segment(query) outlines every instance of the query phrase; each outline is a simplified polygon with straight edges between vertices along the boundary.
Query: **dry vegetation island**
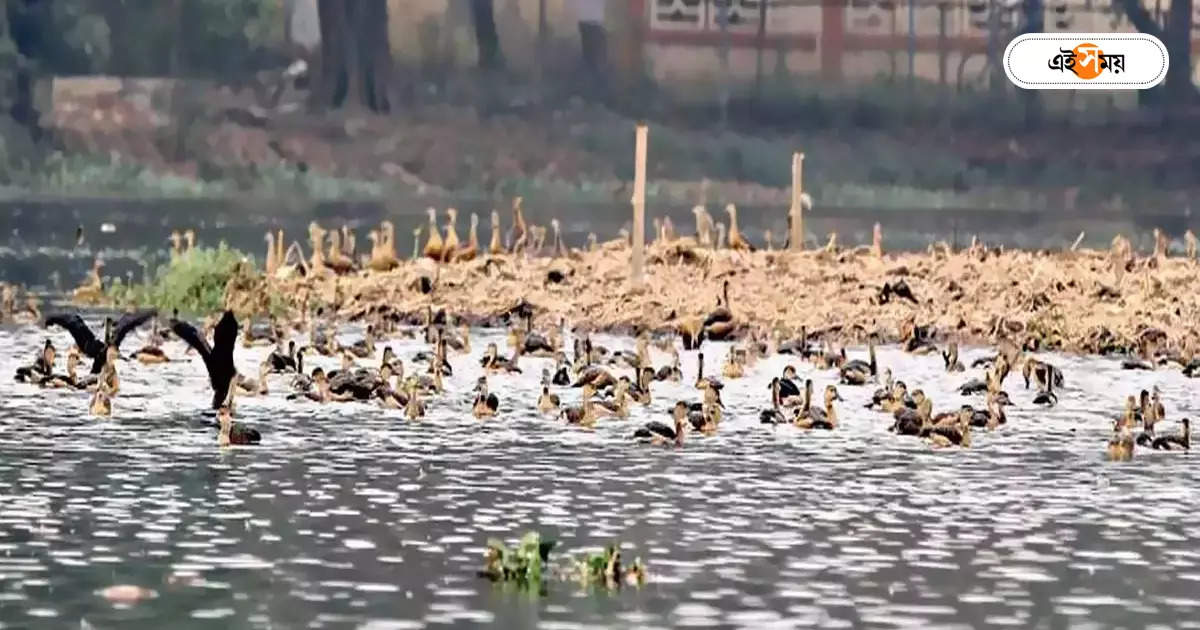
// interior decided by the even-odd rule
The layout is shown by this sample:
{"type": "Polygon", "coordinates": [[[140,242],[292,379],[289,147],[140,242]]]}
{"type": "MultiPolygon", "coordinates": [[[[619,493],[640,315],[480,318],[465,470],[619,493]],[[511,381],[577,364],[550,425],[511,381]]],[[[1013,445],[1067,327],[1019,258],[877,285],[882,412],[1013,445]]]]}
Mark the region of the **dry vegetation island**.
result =
{"type": "MultiPolygon", "coordinates": [[[[1144,362],[1173,358],[1187,364],[1195,348],[1198,290],[1195,236],[1185,234],[1186,255],[1169,255],[1166,236],[1157,232],[1155,251],[1139,255],[1121,235],[1103,252],[1075,246],[1061,251],[1012,251],[978,242],[958,251],[941,242],[920,253],[887,253],[878,225],[873,245],[845,249],[832,233],[826,246],[816,250],[753,249],[738,230],[734,209],[728,232],[702,209],[697,208],[699,231],[683,236],[668,220],[647,234],[645,284],[640,290],[631,285],[631,247],[628,235],[601,243],[593,235],[582,249],[565,247],[554,221],[550,229],[525,223],[518,198],[507,231],[493,212],[489,241],[481,241],[475,215],[464,238],[457,235],[455,212],[435,213],[400,246],[390,221],[369,232],[370,253],[358,254],[353,231],[310,225],[308,249],[295,242],[285,249],[283,232],[268,233],[265,265],[259,270],[249,258],[200,247],[191,253],[184,239],[177,239],[172,268],[158,273],[177,294],[201,294],[175,266],[195,255],[225,261],[225,271],[204,276],[206,283],[216,282],[214,304],[189,304],[197,312],[225,306],[244,316],[278,315],[285,321],[303,320],[318,311],[341,320],[425,323],[430,319],[486,326],[522,325],[558,331],[567,324],[579,331],[678,333],[688,349],[703,339],[754,339],[770,346],[802,338],[830,343],[830,349],[875,337],[881,342],[897,342],[917,351],[945,343],[992,343],[1004,337],[1030,349],[1131,355],[1144,362]]],[[[179,307],[165,291],[107,293],[117,306],[179,307]]],[[[94,300],[100,276],[93,271],[92,289],[77,295],[94,300]]]]}

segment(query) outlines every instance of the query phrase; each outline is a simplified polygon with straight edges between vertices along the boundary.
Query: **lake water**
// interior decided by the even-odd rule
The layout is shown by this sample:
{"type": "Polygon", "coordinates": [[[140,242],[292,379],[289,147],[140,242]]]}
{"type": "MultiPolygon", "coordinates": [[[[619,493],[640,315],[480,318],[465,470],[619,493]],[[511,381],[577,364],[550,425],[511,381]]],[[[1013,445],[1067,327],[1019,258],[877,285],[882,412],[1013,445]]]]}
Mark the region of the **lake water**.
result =
{"type": "MultiPolygon", "coordinates": [[[[239,399],[238,418],[263,432],[261,446],[218,449],[203,364],[174,340],[163,347],[176,361],[162,367],[120,362],[121,389],[111,420],[89,417],[85,393],[36,389],[10,379],[48,335],[64,357],[70,336],[58,329],[6,328],[0,333],[0,628],[472,628],[915,628],[988,627],[1039,628],[1200,627],[1200,474],[1189,455],[1140,451],[1130,464],[1107,463],[1102,456],[1109,429],[1125,396],[1156,383],[1163,392],[1169,432],[1192,410],[1192,384],[1177,372],[1123,372],[1115,360],[1046,356],[1064,370],[1067,381],[1057,408],[1035,408],[1017,373],[1004,384],[1014,400],[1008,425],[992,433],[977,431],[972,449],[939,451],[886,431],[891,416],[862,409],[874,387],[840,387],[842,426],[833,433],[760,425],[757,413],[769,403],[768,380],[793,358],[780,355],[760,362],[741,379],[725,382],[726,421],[712,438],[691,434],[683,449],[655,448],[628,439],[636,426],[665,415],[676,399],[698,400],[695,352],[683,353],[683,383],[655,383],[653,404],[633,407],[629,420],[603,419],[592,432],[537,416],[535,406],[543,359],[523,358],[524,375],[496,375],[489,382],[502,401],[498,418],[479,422],[468,412],[480,353],[495,334],[477,333],[471,357],[450,354],[455,373],[422,422],[361,404],[303,404],[284,400],[290,378],[272,376],[270,396],[239,399]],[[540,600],[505,591],[476,576],[488,537],[512,542],[531,528],[559,541],[558,556],[623,541],[625,557],[642,556],[649,569],[647,585],[593,594],[555,581],[540,600]],[[96,593],[113,584],[140,584],[158,595],[130,606],[114,605],[96,593]]],[[[946,374],[938,357],[913,357],[885,347],[879,363],[932,396],[937,411],[982,401],[953,393],[974,372],[946,374]]],[[[250,374],[269,349],[238,346],[237,364],[250,374]]],[[[837,373],[796,364],[821,390],[837,373]]],[[[717,374],[725,351],[715,343],[706,352],[707,373],[717,374]]],[[[389,340],[405,361],[422,347],[412,340],[389,340]]],[[[147,330],[125,340],[126,354],[143,345],[147,330]]],[[[556,388],[567,403],[577,404],[580,389],[556,388]]],[[[596,337],[609,348],[632,347],[630,341],[596,337]]],[[[351,344],[359,332],[347,328],[340,340],[351,344]]],[[[965,363],[985,352],[968,348],[965,363]]],[[[667,357],[652,349],[656,367],[667,357]]]]}

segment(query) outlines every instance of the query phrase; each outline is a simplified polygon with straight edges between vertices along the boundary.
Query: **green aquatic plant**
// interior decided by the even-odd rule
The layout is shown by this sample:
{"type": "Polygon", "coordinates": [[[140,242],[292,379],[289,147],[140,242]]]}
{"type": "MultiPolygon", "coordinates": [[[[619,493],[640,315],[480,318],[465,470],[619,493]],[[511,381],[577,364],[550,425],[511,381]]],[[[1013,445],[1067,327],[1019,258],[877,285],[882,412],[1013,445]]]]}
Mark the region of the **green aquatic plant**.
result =
{"type": "Polygon", "coordinates": [[[160,266],[141,283],[124,283],[117,279],[106,290],[107,297],[116,305],[134,305],[140,307],[155,307],[161,310],[177,309],[182,312],[205,313],[216,311],[224,307],[226,286],[244,260],[253,263],[250,257],[221,243],[217,248],[196,247],[173,258],[169,263],[160,266]]]}
{"type": "Polygon", "coordinates": [[[562,580],[575,582],[585,587],[615,589],[626,583],[641,585],[646,582],[646,568],[640,557],[629,567],[622,565],[619,545],[610,545],[599,553],[591,553],[567,562],[566,566],[552,567],[549,556],[552,549],[556,548],[556,541],[543,541],[538,531],[530,531],[525,534],[516,546],[508,547],[501,541],[494,539],[488,541],[485,556],[485,566],[478,574],[497,583],[514,586],[519,589],[540,593],[544,592],[546,577],[552,575],[562,580]]]}
{"type": "Polygon", "coordinates": [[[585,586],[609,588],[617,588],[623,583],[643,585],[646,579],[645,565],[640,557],[636,558],[632,566],[622,566],[620,548],[616,545],[610,545],[600,553],[589,553],[578,559],[568,571],[567,576],[585,586]]]}
{"type": "Polygon", "coordinates": [[[532,587],[540,586],[549,563],[549,553],[556,545],[556,541],[542,541],[539,533],[531,531],[525,534],[517,545],[511,548],[496,539],[490,539],[487,544],[485,568],[479,574],[494,581],[513,582],[532,587]]]}

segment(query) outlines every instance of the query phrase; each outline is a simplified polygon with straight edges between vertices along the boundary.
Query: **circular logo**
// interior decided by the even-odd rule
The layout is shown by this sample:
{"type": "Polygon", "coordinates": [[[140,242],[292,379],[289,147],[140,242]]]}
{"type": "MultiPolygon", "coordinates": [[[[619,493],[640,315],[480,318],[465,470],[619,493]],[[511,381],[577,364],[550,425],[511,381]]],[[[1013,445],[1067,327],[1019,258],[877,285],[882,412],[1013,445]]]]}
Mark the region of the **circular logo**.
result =
{"type": "Polygon", "coordinates": [[[1101,63],[1103,52],[1097,45],[1090,43],[1081,43],[1073,49],[1074,55],[1074,63],[1072,67],[1073,72],[1081,79],[1090,80],[1094,79],[1099,76],[1102,70],[1101,63]]]}

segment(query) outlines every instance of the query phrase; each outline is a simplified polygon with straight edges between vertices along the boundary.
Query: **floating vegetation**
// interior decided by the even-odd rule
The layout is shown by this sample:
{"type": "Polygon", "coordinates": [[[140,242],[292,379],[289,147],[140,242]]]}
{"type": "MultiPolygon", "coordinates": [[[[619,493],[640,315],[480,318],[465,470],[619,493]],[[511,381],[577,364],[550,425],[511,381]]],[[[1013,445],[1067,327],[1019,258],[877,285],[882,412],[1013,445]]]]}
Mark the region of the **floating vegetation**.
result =
{"type": "Polygon", "coordinates": [[[250,258],[240,251],[229,248],[223,243],[215,248],[197,247],[178,254],[168,264],[160,266],[140,284],[127,284],[115,279],[105,292],[114,304],[122,306],[154,307],[163,310],[177,309],[183,312],[207,313],[224,309],[227,284],[250,258]]]}
{"type": "Polygon", "coordinates": [[[624,567],[621,562],[621,553],[618,545],[610,545],[601,553],[590,553],[577,560],[570,574],[570,578],[588,587],[618,588],[623,583],[640,586],[644,584],[646,579],[646,572],[644,564],[640,557],[636,558],[632,566],[624,567]]]}
{"type": "Polygon", "coordinates": [[[551,567],[549,553],[558,544],[551,540],[543,541],[538,531],[530,531],[525,534],[516,546],[510,548],[497,539],[489,539],[485,556],[485,565],[478,575],[499,583],[511,584],[522,590],[540,593],[544,592],[546,576],[553,575],[562,580],[576,582],[582,586],[615,589],[625,583],[640,586],[646,582],[646,569],[640,557],[635,560],[632,566],[626,567],[622,565],[619,545],[610,545],[603,552],[586,554],[562,567],[551,567]]]}
{"type": "Polygon", "coordinates": [[[556,541],[542,541],[538,532],[531,531],[525,534],[517,546],[510,548],[497,539],[489,539],[485,553],[486,563],[479,575],[498,582],[514,582],[526,586],[540,586],[548,564],[550,551],[556,546],[556,541]]]}

